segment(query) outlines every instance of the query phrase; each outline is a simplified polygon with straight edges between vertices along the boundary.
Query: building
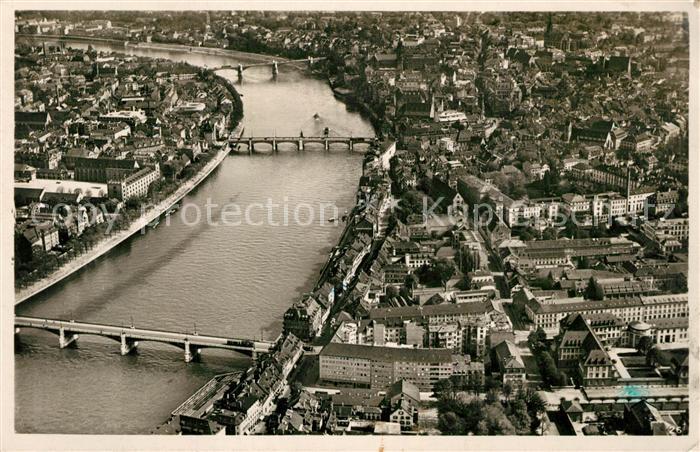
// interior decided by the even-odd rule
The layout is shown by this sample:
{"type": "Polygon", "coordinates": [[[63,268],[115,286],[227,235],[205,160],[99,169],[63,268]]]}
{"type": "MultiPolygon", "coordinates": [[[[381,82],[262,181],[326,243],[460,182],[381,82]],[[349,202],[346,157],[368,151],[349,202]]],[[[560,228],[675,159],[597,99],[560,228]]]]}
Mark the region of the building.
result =
{"type": "Polygon", "coordinates": [[[567,318],[562,324],[562,332],[557,342],[557,359],[559,367],[565,369],[574,374],[579,382],[585,386],[606,386],[615,384],[620,375],[606,348],[593,331],[584,317],[580,314],[567,318]]]}
{"type": "Polygon", "coordinates": [[[602,258],[612,256],[632,256],[636,255],[640,247],[637,243],[621,237],[610,237],[612,238],[540,240],[527,242],[522,246],[513,246],[501,251],[504,263],[508,263],[512,266],[527,271],[544,268],[551,268],[563,266],[573,267],[572,258],[602,258]]]}
{"type": "Polygon", "coordinates": [[[422,391],[431,391],[434,384],[438,381],[449,377],[453,374],[452,355],[451,350],[433,349],[385,347],[349,344],[330,343],[319,353],[320,380],[357,386],[375,388],[385,388],[395,382],[404,379],[414,384],[422,391]]]}
{"type": "Polygon", "coordinates": [[[400,424],[402,429],[407,430],[412,429],[418,419],[418,409],[420,402],[420,392],[417,386],[406,380],[399,380],[391,385],[388,389],[385,398],[385,403],[388,409],[390,422],[400,424]]]}
{"type": "Polygon", "coordinates": [[[626,433],[633,435],[642,435],[665,436],[675,434],[678,427],[671,416],[664,416],[655,406],[644,400],[631,404],[626,404],[623,417],[626,433]]]}
{"type": "Polygon", "coordinates": [[[688,246],[689,230],[689,219],[685,218],[676,218],[674,219],[664,219],[654,220],[646,222],[641,226],[641,230],[648,239],[657,246],[661,252],[668,253],[682,249],[688,246]]]}
{"type": "Polygon", "coordinates": [[[369,313],[369,318],[375,320],[381,321],[392,320],[408,320],[419,321],[430,324],[437,323],[444,323],[454,321],[461,321],[466,322],[480,320],[488,321],[488,313],[494,310],[492,303],[489,300],[484,302],[460,303],[446,303],[434,305],[396,307],[372,309],[369,313]]]}
{"type": "Polygon", "coordinates": [[[508,383],[514,385],[522,385],[526,380],[527,374],[525,365],[519,350],[515,344],[509,340],[505,340],[493,346],[493,351],[495,358],[495,362],[498,368],[499,373],[503,383],[508,383]]]}
{"type": "Polygon", "coordinates": [[[478,388],[484,386],[485,376],[485,372],[484,363],[480,361],[472,361],[470,355],[453,355],[453,377],[457,378],[468,387],[478,388]]]}
{"type": "Polygon", "coordinates": [[[48,112],[29,112],[15,111],[15,128],[24,128],[32,130],[44,130],[52,123],[52,118],[48,112]]]}
{"type": "Polygon", "coordinates": [[[37,169],[29,165],[21,163],[14,163],[14,177],[15,181],[22,182],[29,182],[36,179],[37,169]]]}
{"type": "Polygon", "coordinates": [[[108,194],[109,198],[115,198],[121,201],[126,201],[135,198],[141,198],[147,196],[151,184],[159,180],[161,176],[158,164],[153,167],[144,167],[135,173],[131,174],[120,180],[112,180],[108,182],[108,194]]]}
{"type": "Polygon", "coordinates": [[[31,250],[39,249],[47,252],[59,244],[59,232],[52,222],[48,221],[41,221],[43,222],[33,223],[29,222],[22,230],[22,237],[26,242],[31,250]]]}
{"type": "Polygon", "coordinates": [[[688,300],[688,293],[683,294],[674,294],[647,296],[640,296],[628,298],[597,301],[592,300],[568,299],[553,300],[546,302],[542,302],[534,298],[528,300],[525,306],[526,314],[536,327],[540,327],[549,332],[556,332],[559,327],[559,322],[569,314],[578,313],[585,315],[607,313],[615,315],[627,323],[637,320],[640,321],[651,322],[656,319],[667,318],[688,317],[689,313],[688,300]]]}
{"type": "Polygon", "coordinates": [[[135,160],[127,159],[97,158],[77,157],[75,160],[75,180],[80,181],[107,183],[111,180],[119,180],[129,175],[139,169],[139,165],[135,160]]]}
{"type": "Polygon", "coordinates": [[[323,325],[323,321],[329,311],[325,310],[317,300],[310,295],[299,300],[285,312],[284,316],[283,327],[285,333],[291,333],[303,340],[311,340],[319,334],[323,325]]]}

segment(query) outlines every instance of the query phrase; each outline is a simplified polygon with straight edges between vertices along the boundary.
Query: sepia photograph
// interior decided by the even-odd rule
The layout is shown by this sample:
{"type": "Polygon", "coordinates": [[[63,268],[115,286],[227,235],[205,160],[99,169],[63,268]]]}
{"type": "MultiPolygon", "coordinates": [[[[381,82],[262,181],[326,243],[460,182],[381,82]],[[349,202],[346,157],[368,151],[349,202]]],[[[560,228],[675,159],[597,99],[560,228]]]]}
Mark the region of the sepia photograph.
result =
{"type": "Polygon", "coordinates": [[[697,2],[650,9],[648,3],[607,11],[565,10],[563,3],[501,12],[454,3],[411,9],[411,4],[282,3],[268,9],[264,4],[48,3],[14,2],[3,11],[2,71],[3,209],[3,429],[16,443],[2,450],[26,449],[32,440],[44,438],[34,449],[123,448],[106,437],[147,438],[131,448],[154,449],[168,437],[190,436],[168,447],[213,448],[192,435],[268,438],[257,446],[229,437],[223,447],[284,450],[317,439],[323,447],[343,450],[343,439],[359,441],[352,450],[487,449],[500,444],[485,436],[511,437],[510,448],[558,449],[572,439],[644,449],[663,436],[668,449],[697,450],[698,331],[692,272],[698,248],[691,243],[690,211],[698,211],[690,177],[698,149],[697,2]]]}

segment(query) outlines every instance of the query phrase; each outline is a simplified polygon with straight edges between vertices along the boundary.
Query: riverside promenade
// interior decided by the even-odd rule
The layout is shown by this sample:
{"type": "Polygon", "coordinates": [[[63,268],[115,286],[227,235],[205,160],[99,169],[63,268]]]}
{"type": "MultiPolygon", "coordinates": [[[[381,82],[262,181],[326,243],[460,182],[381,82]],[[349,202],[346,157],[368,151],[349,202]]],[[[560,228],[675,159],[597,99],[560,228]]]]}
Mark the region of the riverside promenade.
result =
{"type": "MultiPolygon", "coordinates": [[[[201,171],[181,185],[176,191],[167,198],[154,206],[150,206],[144,214],[130,224],[129,228],[115,233],[101,241],[85,254],[77,257],[46,277],[37,281],[28,287],[15,291],[15,306],[45,290],[54,284],[73,274],[98,258],[104,255],[139,231],[144,230],[150,223],[183,198],[209,176],[229,154],[229,146],[223,146],[216,154],[202,169],[201,171]]],[[[232,133],[239,136],[244,132],[241,122],[232,133]]]]}

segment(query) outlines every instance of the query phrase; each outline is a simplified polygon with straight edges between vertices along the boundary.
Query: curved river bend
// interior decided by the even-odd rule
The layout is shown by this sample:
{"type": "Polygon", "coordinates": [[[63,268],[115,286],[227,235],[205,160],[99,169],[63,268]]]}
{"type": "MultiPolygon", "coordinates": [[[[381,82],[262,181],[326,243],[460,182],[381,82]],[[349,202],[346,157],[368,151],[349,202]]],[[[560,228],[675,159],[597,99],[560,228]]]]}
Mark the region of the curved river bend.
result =
{"type": "MultiPolygon", "coordinates": [[[[295,223],[293,211],[300,202],[317,207],[322,203],[333,202],[341,213],[352,207],[361,169],[361,156],[337,149],[325,154],[321,149],[298,153],[290,148],[275,155],[231,156],[183,202],[201,206],[203,216],[206,203],[211,203],[211,218],[221,219],[221,205],[234,202],[242,208],[253,203],[281,205],[273,210],[272,223],[261,208],[251,210],[251,220],[265,224],[232,226],[195,223],[196,209],[185,209],[144,236],[139,235],[61,283],[16,308],[17,314],[131,325],[181,331],[191,331],[240,337],[273,339],[280,333],[282,314],[291,303],[312,285],[343,227],[315,218],[309,227],[295,223]],[[283,204],[289,205],[289,226],[273,226],[283,220],[283,204]]],[[[248,359],[221,351],[205,350],[201,362],[186,364],[179,349],[154,343],[140,344],[137,355],[122,357],[116,342],[96,337],[80,337],[77,348],[59,350],[56,336],[39,331],[24,330],[15,349],[15,423],[17,432],[60,433],[147,433],[168,418],[170,412],[213,375],[247,367],[248,359]]],[[[374,135],[370,124],[334,98],[328,85],[292,68],[281,66],[277,80],[272,80],[270,67],[248,68],[238,89],[243,94],[245,135],[319,135],[326,126],[336,134],[374,135]]],[[[232,63],[232,59],[189,52],[129,49],[128,53],[187,61],[196,65],[214,67],[232,63]]],[[[299,223],[306,223],[308,209],[302,209],[299,223]]],[[[221,71],[234,81],[235,71],[221,71]]]]}

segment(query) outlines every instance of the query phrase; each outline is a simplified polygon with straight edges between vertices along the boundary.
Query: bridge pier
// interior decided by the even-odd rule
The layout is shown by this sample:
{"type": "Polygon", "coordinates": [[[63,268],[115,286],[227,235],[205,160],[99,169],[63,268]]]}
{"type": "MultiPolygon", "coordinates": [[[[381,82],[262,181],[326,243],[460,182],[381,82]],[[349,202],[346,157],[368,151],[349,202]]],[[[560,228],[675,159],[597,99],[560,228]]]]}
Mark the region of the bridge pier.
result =
{"type": "Polygon", "coordinates": [[[238,64],[237,68],[237,72],[239,81],[242,80],[243,76],[243,68],[242,64],[238,64]]]}
{"type": "Polygon", "coordinates": [[[330,145],[328,139],[324,139],[324,149],[327,153],[330,149],[330,145]]]}
{"type": "Polygon", "coordinates": [[[123,331],[121,334],[121,341],[120,352],[122,356],[128,355],[137,348],[138,342],[130,338],[127,338],[125,333],[123,331]]]}
{"type": "Polygon", "coordinates": [[[278,63],[274,60],[273,59],[272,66],[272,73],[274,78],[276,78],[279,72],[278,67],[278,63]]]}
{"type": "Polygon", "coordinates": [[[278,151],[278,145],[276,139],[277,138],[273,138],[272,143],[272,149],[273,153],[277,153],[278,151]]]}
{"type": "Polygon", "coordinates": [[[351,137],[350,141],[349,139],[349,144],[348,148],[350,152],[353,152],[354,150],[354,142],[351,137]]]}
{"type": "Polygon", "coordinates": [[[191,346],[189,340],[185,340],[184,345],[184,358],[186,363],[192,362],[194,360],[198,358],[200,351],[199,347],[191,346]]]}
{"type": "Polygon", "coordinates": [[[62,349],[67,347],[73,343],[78,339],[78,335],[70,332],[66,332],[64,328],[60,326],[59,333],[59,347],[62,349]]]}
{"type": "Polygon", "coordinates": [[[298,141],[298,150],[300,151],[304,151],[304,141],[301,137],[298,141]]]}
{"type": "Polygon", "coordinates": [[[254,146],[252,138],[248,140],[248,154],[251,155],[253,154],[254,150],[254,146]]]}

